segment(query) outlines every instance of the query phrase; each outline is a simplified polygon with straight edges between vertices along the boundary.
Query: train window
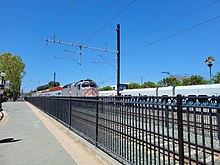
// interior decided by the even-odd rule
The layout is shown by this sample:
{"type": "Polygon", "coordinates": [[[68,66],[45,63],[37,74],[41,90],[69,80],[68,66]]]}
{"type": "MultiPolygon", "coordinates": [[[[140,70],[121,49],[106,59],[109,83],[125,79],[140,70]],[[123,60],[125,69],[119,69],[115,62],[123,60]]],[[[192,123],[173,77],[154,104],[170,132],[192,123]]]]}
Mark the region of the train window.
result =
{"type": "Polygon", "coordinates": [[[89,84],[85,83],[84,84],[83,82],[82,87],[89,87],[89,84]]]}
{"type": "Polygon", "coordinates": [[[95,84],[90,84],[90,87],[97,88],[97,85],[95,84]]]}
{"type": "Polygon", "coordinates": [[[77,87],[78,91],[80,88],[80,83],[77,87]]]}

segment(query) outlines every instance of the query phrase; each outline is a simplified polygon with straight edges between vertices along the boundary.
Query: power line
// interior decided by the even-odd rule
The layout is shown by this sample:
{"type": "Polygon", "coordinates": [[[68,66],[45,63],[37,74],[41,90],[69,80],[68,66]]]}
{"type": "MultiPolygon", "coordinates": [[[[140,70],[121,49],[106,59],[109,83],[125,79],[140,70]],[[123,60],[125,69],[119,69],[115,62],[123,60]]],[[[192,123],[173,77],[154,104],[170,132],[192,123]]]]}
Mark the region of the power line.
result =
{"type": "Polygon", "coordinates": [[[71,5],[71,2],[69,2],[69,5],[68,3],[63,13],[60,17],[57,25],[55,28],[54,34],[52,35],[56,35],[56,34],[61,28],[64,23],[66,18],[69,14],[69,13],[73,7],[75,5],[71,5]]]}
{"type": "Polygon", "coordinates": [[[106,63],[110,65],[115,69],[117,69],[115,66],[106,59],[101,55],[98,56],[101,57],[106,63]]]}
{"type": "MultiPolygon", "coordinates": [[[[196,13],[206,8],[219,2],[220,2],[219,0],[215,0],[215,1],[209,3],[195,10],[191,11],[190,12],[176,18],[164,24],[159,26],[147,33],[149,35],[165,27],[178,21],[186,17],[196,13]]],[[[142,34],[142,35],[136,37],[131,41],[133,41],[144,36],[146,36],[142,34]]]]}
{"type": "Polygon", "coordinates": [[[186,17],[196,13],[214,4],[218,2],[220,2],[219,0],[216,0],[212,2],[201,7],[186,14],[176,18],[165,24],[160,26],[149,32],[150,33],[156,32],[157,31],[162,28],[167,26],[180,20],[186,17]]]}
{"type": "Polygon", "coordinates": [[[75,37],[75,40],[84,32],[91,26],[96,22],[98,21],[96,20],[99,20],[102,16],[103,15],[104,15],[107,10],[115,3],[115,0],[113,0],[99,15],[88,25],[76,36],[78,37],[75,37]]]}
{"type": "Polygon", "coordinates": [[[149,43],[149,45],[152,45],[165,40],[173,37],[180,34],[192,29],[193,29],[200,26],[215,20],[219,18],[220,18],[220,16],[216,16],[218,17],[215,17],[206,21],[200,23],[191,27],[187,28],[183,30],[173,34],[163,38],[153,42],[149,43]]]}
{"type": "Polygon", "coordinates": [[[104,83],[109,81],[110,80],[114,79],[115,77],[116,76],[109,78],[101,81],[101,82],[98,83],[99,85],[104,84],[104,83]]]}
{"type": "MultiPolygon", "coordinates": [[[[148,46],[151,46],[158,43],[171,38],[183,33],[190,30],[200,26],[208,23],[220,18],[220,16],[217,16],[213,18],[200,23],[191,27],[187,28],[183,30],[170,35],[155,41],[151,42],[148,42],[150,43],[144,45],[133,51],[132,52],[134,52],[139,51],[139,50],[144,48],[148,46]]],[[[124,53],[126,54],[130,54],[131,52],[128,53],[124,53]]]]}
{"type": "Polygon", "coordinates": [[[124,8],[112,18],[98,30],[93,34],[90,36],[92,37],[90,37],[85,41],[82,43],[84,44],[90,40],[102,30],[108,25],[116,18],[120,15],[128,8],[130,7],[128,6],[130,6],[137,0],[134,0],[132,1],[124,8]]]}

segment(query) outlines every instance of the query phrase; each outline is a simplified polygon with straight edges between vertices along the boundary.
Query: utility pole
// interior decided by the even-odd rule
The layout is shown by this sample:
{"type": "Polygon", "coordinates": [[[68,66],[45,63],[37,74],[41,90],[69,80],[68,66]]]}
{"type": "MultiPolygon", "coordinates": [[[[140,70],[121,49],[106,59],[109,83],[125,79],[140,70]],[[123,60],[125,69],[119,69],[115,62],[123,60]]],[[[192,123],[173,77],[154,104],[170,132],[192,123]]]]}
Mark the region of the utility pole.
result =
{"type": "Polygon", "coordinates": [[[56,74],[54,71],[54,88],[56,85],[55,84],[56,74]]]}
{"type": "Polygon", "coordinates": [[[117,31],[116,29],[117,33],[117,96],[120,96],[120,24],[117,24],[117,31]]]}
{"type": "Polygon", "coordinates": [[[117,34],[117,51],[113,50],[106,49],[102,48],[93,47],[84,45],[77,44],[75,43],[71,43],[55,40],[45,39],[46,42],[48,42],[60,44],[72,46],[79,47],[80,51],[80,55],[82,55],[82,49],[85,48],[94,50],[98,51],[102,51],[106,52],[115,53],[117,54],[117,96],[121,95],[120,94],[120,24],[117,24],[117,30],[116,28],[117,34]]]}
{"type": "Polygon", "coordinates": [[[143,85],[143,75],[140,75],[141,79],[141,85],[143,85]]]}

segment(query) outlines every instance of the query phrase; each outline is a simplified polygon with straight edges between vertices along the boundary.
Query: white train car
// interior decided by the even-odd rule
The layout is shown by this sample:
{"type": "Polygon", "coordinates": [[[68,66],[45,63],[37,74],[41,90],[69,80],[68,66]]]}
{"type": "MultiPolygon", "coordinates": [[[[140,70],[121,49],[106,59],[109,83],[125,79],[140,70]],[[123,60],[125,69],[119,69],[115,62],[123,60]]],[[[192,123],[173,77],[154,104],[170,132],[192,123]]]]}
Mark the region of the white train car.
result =
{"type": "Polygon", "coordinates": [[[54,87],[46,90],[40,91],[41,92],[37,95],[40,96],[61,96],[62,92],[60,91],[62,91],[62,87],[56,86],[58,87],[54,87]]]}
{"type": "Polygon", "coordinates": [[[152,96],[156,94],[157,90],[157,88],[143,88],[139,89],[125,89],[122,91],[120,91],[120,92],[122,96],[127,96],[125,95],[130,96],[135,96],[146,95],[150,95],[152,96]]]}
{"type": "Polygon", "coordinates": [[[108,90],[110,91],[99,91],[99,96],[116,96],[117,95],[117,91],[113,90],[108,90]]]}
{"type": "Polygon", "coordinates": [[[175,95],[174,91],[174,87],[170,86],[168,87],[160,87],[158,88],[158,92],[153,95],[154,96],[160,96],[164,95],[171,96],[175,95]]]}
{"type": "Polygon", "coordinates": [[[207,84],[209,85],[205,84],[207,85],[199,85],[183,86],[176,86],[175,89],[175,95],[179,94],[187,96],[188,95],[199,95],[218,96],[220,95],[220,84],[207,84]]]}
{"type": "MultiPolygon", "coordinates": [[[[181,86],[172,86],[166,87],[150,88],[132,89],[125,89],[121,91],[120,92],[122,96],[145,96],[143,95],[152,96],[161,96],[165,95],[170,96],[175,96],[179,94],[186,96],[191,95],[195,95],[220,96],[220,84],[207,84],[203,85],[199,85],[181,86]]],[[[101,91],[100,94],[100,96],[114,96],[116,95],[116,91],[101,91]]]]}

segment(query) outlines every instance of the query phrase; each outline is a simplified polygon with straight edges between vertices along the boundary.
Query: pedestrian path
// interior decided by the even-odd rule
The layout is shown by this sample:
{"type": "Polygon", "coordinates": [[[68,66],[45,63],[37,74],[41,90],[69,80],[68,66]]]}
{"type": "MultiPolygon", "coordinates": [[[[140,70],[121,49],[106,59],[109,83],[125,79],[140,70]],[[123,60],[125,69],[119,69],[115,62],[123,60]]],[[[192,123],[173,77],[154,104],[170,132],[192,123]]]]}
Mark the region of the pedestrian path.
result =
{"type": "Polygon", "coordinates": [[[81,143],[81,140],[77,139],[77,137],[71,136],[68,132],[68,130],[62,127],[62,126],[42,112],[33,106],[26,102],[7,102],[3,104],[3,108],[8,119],[5,124],[0,124],[0,164],[5,165],[37,165],[41,164],[46,165],[77,165],[75,164],[84,165],[88,165],[92,164],[96,165],[109,164],[114,164],[114,161],[111,162],[111,159],[106,158],[106,162],[96,154],[98,153],[92,151],[92,149],[81,143]]]}

